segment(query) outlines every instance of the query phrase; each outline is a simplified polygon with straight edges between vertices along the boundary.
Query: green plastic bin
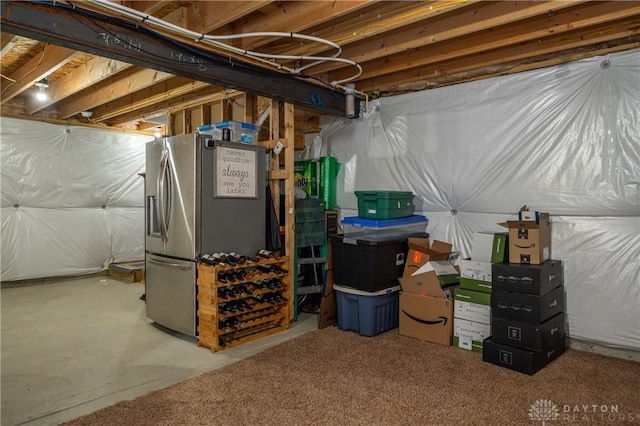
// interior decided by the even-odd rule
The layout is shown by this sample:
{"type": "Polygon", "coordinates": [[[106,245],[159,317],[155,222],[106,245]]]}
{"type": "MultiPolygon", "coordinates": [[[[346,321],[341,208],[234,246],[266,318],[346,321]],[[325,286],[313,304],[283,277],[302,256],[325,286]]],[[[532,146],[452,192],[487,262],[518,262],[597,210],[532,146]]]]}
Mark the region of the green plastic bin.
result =
{"type": "Polygon", "coordinates": [[[390,219],[407,217],[412,215],[414,210],[413,199],[413,193],[405,191],[355,191],[358,201],[358,217],[368,219],[390,219]]]}

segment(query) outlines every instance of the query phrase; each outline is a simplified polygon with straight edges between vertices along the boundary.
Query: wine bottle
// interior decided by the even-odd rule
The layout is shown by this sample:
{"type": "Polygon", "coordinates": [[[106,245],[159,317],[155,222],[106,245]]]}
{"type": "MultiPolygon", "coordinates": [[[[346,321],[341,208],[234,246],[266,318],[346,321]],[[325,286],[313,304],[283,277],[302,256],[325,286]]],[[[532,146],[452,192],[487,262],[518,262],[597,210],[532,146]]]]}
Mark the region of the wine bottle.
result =
{"type": "Polygon", "coordinates": [[[231,252],[230,255],[236,260],[238,264],[245,264],[246,262],[246,257],[240,254],[233,252],[231,252]]]}
{"type": "Polygon", "coordinates": [[[257,257],[265,259],[271,259],[275,257],[273,253],[274,252],[269,251],[265,249],[260,249],[256,254],[257,257]]]}
{"type": "Polygon", "coordinates": [[[226,264],[230,266],[235,266],[237,265],[235,261],[225,253],[221,253],[220,260],[221,262],[226,264]]]}

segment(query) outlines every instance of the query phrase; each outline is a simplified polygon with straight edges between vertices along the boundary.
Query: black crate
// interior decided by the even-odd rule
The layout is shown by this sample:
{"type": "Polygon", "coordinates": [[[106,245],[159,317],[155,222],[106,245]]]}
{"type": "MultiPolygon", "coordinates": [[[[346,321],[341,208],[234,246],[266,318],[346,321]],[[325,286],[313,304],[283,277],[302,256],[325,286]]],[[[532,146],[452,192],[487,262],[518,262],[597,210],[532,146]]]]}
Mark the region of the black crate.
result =
{"type": "Polygon", "coordinates": [[[561,313],[540,324],[529,323],[500,318],[493,316],[491,322],[491,336],[494,342],[505,344],[526,349],[539,351],[546,347],[550,346],[554,340],[564,339],[565,333],[565,313],[561,313]]]}
{"type": "Polygon", "coordinates": [[[539,324],[564,311],[564,287],[557,287],[557,288],[543,295],[537,295],[499,291],[492,291],[491,298],[491,312],[494,317],[539,324]]]}
{"type": "Polygon", "coordinates": [[[330,235],[332,247],[333,277],[334,283],[364,291],[378,291],[398,285],[397,279],[402,276],[408,250],[407,238],[396,236],[390,239],[382,239],[374,236],[366,240],[345,238],[342,234],[330,235]]]}
{"type": "Polygon", "coordinates": [[[563,275],[562,262],[559,260],[550,260],[538,265],[499,263],[492,264],[492,287],[494,291],[506,291],[542,295],[562,285],[563,285],[563,275]]]}
{"type": "Polygon", "coordinates": [[[533,351],[503,344],[495,342],[491,336],[483,341],[483,361],[487,362],[529,375],[533,375],[562,354],[566,348],[566,338],[553,341],[550,346],[546,347],[541,351],[533,351]]]}

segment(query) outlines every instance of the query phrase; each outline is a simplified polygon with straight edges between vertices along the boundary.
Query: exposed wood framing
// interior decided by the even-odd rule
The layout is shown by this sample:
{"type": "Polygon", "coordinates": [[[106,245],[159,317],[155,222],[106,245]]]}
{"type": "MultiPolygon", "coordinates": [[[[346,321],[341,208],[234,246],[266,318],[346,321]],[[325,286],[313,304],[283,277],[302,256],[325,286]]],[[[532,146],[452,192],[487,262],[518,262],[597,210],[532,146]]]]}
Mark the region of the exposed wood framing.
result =
{"type": "Polygon", "coordinates": [[[259,71],[255,68],[245,67],[226,61],[226,57],[210,53],[208,58],[176,45],[168,45],[157,38],[124,26],[120,26],[114,21],[103,21],[98,25],[92,20],[79,15],[70,16],[67,11],[57,7],[25,2],[2,2],[0,6],[2,10],[1,21],[3,28],[11,32],[111,58],[116,59],[205,82],[263,95],[272,98],[278,98],[329,114],[342,114],[344,108],[342,102],[332,96],[331,91],[325,87],[294,78],[284,73],[259,71]],[[56,23],[55,27],[46,24],[53,19],[56,23]],[[213,61],[214,55],[219,60],[213,61]]]}
{"type": "MultiPolygon", "coordinates": [[[[295,130],[294,126],[295,116],[294,105],[285,102],[284,107],[284,136],[287,141],[287,145],[284,149],[284,169],[288,172],[287,177],[284,181],[285,201],[285,252],[289,257],[289,262],[288,269],[290,278],[292,275],[295,270],[295,247],[294,182],[294,148],[291,142],[294,138],[295,134],[295,130]]],[[[294,300],[290,296],[290,312],[292,316],[295,311],[294,300]]],[[[290,287],[297,284],[291,282],[290,287]]],[[[289,294],[293,294],[292,289],[289,294]]]]}
{"type": "Polygon", "coordinates": [[[39,56],[34,57],[18,70],[12,74],[12,78],[16,83],[8,83],[2,80],[2,96],[0,99],[0,103],[3,103],[22,93],[33,86],[34,83],[44,78],[74,58],[79,53],[74,50],[50,45],[46,45],[39,56]]]}
{"type": "MultiPolygon", "coordinates": [[[[96,57],[74,69],[74,71],[50,83],[48,91],[48,100],[44,102],[37,102],[33,100],[27,100],[27,114],[32,114],[45,108],[80,91],[90,88],[109,77],[133,66],[123,62],[100,57],[96,57]]],[[[84,96],[79,98],[74,110],[71,108],[65,108],[65,115],[61,117],[66,118],[81,111],[88,110],[94,106],[104,102],[110,98],[97,98],[93,105],[89,104],[82,105],[81,101],[91,96],[84,96]]],[[[108,89],[111,96],[123,89],[113,86],[108,89]]],[[[90,95],[95,96],[94,92],[90,95]]]]}
{"type": "Polygon", "coordinates": [[[270,100],[270,131],[271,139],[259,143],[266,147],[269,160],[268,176],[272,200],[281,229],[284,233],[284,247],[281,254],[288,256],[289,286],[288,292],[290,319],[293,319],[295,311],[294,289],[295,265],[295,248],[294,183],[294,149],[292,141],[295,131],[295,115],[293,105],[285,103],[282,112],[278,100],[270,100]],[[284,146],[283,151],[284,164],[281,164],[279,155],[275,155],[272,150],[280,141],[284,146]],[[284,188],[284,218],[280,214],[280,204],[281,184],[284,188]],[[284,138],[280,138],[280,120],[281,112],[283,113],[284,123],[284,138]]]}

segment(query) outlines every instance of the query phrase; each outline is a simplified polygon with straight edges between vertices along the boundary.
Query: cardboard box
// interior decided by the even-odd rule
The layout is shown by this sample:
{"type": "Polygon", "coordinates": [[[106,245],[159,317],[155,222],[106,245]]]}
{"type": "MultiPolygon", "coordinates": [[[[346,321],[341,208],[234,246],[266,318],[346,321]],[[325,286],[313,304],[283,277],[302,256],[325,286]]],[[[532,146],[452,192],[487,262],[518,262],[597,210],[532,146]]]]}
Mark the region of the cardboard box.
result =
{"type": "Polygon", "coordinates": [[[539,220],[508,221],[502,225],[509,228],[509,263],[535,264],[540,264],[550,259],[551,243],[551,237],[549,217],[549,213],[539,213],[539,220]]]}
{"type": "Polygon", "coordinates": [[[566,339],[561,339],[553,342],[553,344],[541,351],[533,351],[502,344],[495,342],[491,336],[483,341],[483,361],[507,368],[516,371],[531,375],[540,370],[562,354],[566,348],[566,339]]]}
{"type": "Polygon", "coordinates": [[[462,259],[459,264],[460,274],[460,288],[476,291],[488,293],[492,292],[492,264],[487,262],[480,262],[469,259],[462,259]]]}
{"type": "Polygon", "coordinates": [[[509,236],[508,232],[497,233],[487,232],[477,232],[473,234],[473,242],[471,259],[478,262],[495,263],[501,263],[508,260],[508,242],[509,236]]]}
{"type": "Polygon", "coordinates": [[[491,295],[491,312],[494,317],[509,319],[524,322],[539,324],[564,311],[564,287],[559,287],[542,295],[537,295],[498,291],[493,291],[491,295]]]}
{"type": "Polygon", "coordinates": [[[452,245],[448,243],[436,240],[435,240],[430,247],[429,238],[420,238],[408,237],[408,246],[409,248],[407,258],[404,269],[403,276],[411,276],[422,266],[431,260],[448,260],[452,252],[452,245]]]}
{"type": "Polygon", "coordinates": [[[511,264],[505,263],[492,265],[493,283],[493,289],[496,291],[506,291],[541,295],[558,287],[563,285],[563,275],[562,262],[558,260],[549,260],[539,265],[533,265],[511,264]]]}
{"type": "Polygon", "coordinates": [[[487,324],[491,324],[491,299],[492,295],[487,293],[471,291],[466,289],[459,288],[455,293],[455,298],[454,317],[487,324]]]}
{"type": "Polygon", "coordinates": [[[451,346],[453,327],[453,301],[448,299],[401,292],[400,299],[399,334],[405,336],[427,341],[447,346],[451,346]]]}
{"type": "Polygon", "coordinates": [[[491,325],[479,322],[458,318],[454,316],[454,326],[453,345],[465,349],[481,353],[482,351],[484,339],[491,336],[491,325]]]}
{"type": "Polygon", "coordinates": [[[547,347],[552,346],[555,340],[564,339],[565,335],[565,317],[564,313],[560,313],[550,319],[540,324],[525,323],[502,318],[492,317],[491,334],[494,342],[505,344],[526,349],[540,351],[547,347]]]}
{"type": "Polygon", "coordinates": [[[402,290],[400,294],[399,334],[447,346],[451,345],[453,330],[453,295],[455,287],[442,288],[435,269],[431,271],[399,279],[402,290]]]}
{"type": "Polygon", "coordinates": [[[418,269],[413,275],[416,275],[432,271],[434,271],[442,288],[452,285],[458,284],[460,280],[459,270],[453,265],[447,261],[429,261],[418,269]]]}

